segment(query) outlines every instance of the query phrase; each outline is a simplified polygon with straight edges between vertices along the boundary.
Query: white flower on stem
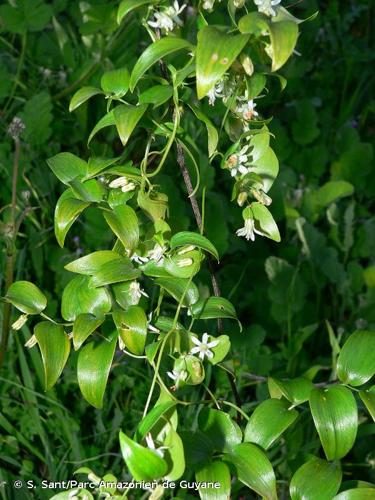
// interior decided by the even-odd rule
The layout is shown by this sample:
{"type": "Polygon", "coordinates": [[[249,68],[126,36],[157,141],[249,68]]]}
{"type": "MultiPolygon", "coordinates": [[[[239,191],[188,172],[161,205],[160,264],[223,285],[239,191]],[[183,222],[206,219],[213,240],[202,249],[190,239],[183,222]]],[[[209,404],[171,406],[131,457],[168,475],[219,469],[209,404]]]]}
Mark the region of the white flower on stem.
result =
{"type": "Polygon", "coordinates": [[[247,102],[238,106],[237,105],[236,112],[239,114],[247,121],[249,121],[255,117],[259,116],[259,113],[255,110],[256,106],[256,102],[255,104],[253,100],[248,100],[247,102]]]}
{"type": "Polygon", "coordinates": [[[156,448],[155,444],[152,437],[151,433],[148,433],[145,438],[147,446],[149,449],[155,451],[159,456],[163,458],[164,454],[164,450],[168,448],[165,446],[163,446],[156,448]]]}
{"type": "Polygon", "coordinates": [[[214,106],[215,102],[217,98],[222,98],[225,96],[224,91],[224,80],[220,80],[211,88],[207,94],[207,96],[209,101],[209,105],[214,106]]]}
{"type": "Polygon", "coordinates": [[[121,188],[122,192],[127,192],[132,191],[136,189],[136,184],[133,182],[129,180],[124,176],[122,176],[110,182],[109,187],[112,188],[121,188]]]}
{"type": "Polygon", "coordinates": [[[231,176],[234,177],[237,175],[243,175],[249,172],[247,165],[249,162],[249,158],[247,153],[251,145],[245,145],[240,151],[229,156],[227,161],[227,165],[230,170],[231,176]]]}
{"type": "Polygon", "coordinates": [[[144,257],[137,255],[139,254],[133,253],[131,257],[130,257],[132,261],[133,261],[141,265],[146,263],[149,262],[150,259],[148,257],[144,257]]]}
{"type": "Polygon", "coordinates": [[[177,266],[181,268],[191,266],[193,263],[194,262],[193,259],[189,258],[184,258],[186,259],[182,259],[178,261],[177,262],[177,266]]]}
{"type": "Polygon", "coordinates": [[[36,335],[32,335],[29,340],[25,343],[25,347],[30,348],[34,347],[38,342],[36,337],[34,336],[36,335]]]}
{"type": "Polygon", "coordinates": [[[160,330],[152,325],[151,323],[152,321],[152,312],[150,312],[148,316],[147,328],[148,330],[149,331],[153,333],[160,333],[160,330]]]}
{"type": "Polygon", "coordinates": [[[255,227],[254,220],[251,218],[247,218],[244,223],[244,227],[236,231],[237,236],[244,237],[248,240],[255,241],[255,234],[257,234],[263,236],[265,235],[260,231],[258,231],[255,227]]]}
{"type": "Polygon", "coordinates": [[[27,322],[28,316],[27,314],[22,314],[12,325],[12,329],[16,331],[21,329],[26,322],[27,322]]]}
{"type": "Polygon", "coordinates": [[[172,372],[168,371],[167,374],[175,383],[174,387],[177,389],[178,388],[181,381],[185,381],[187,379],[188,375],[188,373],[184,370],[172,370],[172,372]]]}
{"type": "Polygon", "coordinates": [[[209,337],[208,333],[204,333],[202,337],[202,341],[195,337],[191,335],[191,340],[196,346],[191,349],[190,354],[197,354],[202,361],[206,357],[212,359],[214,356],[213,352],[210,349],[217,346],[220,342],[217,340],[212,341],[208,343],[209,337]]]}
{"type": "Polygon", "coordinates": [[[141,289],[139,282],[135,280],[136,281],[132,281],[129,287],[129,293],[133,302],[137,304],[138,304],[139,300],[141,299],[142,295],[148,298],[149,297],[146,292],[145,293],[143,289],[141,289]]]}
{"type": "Polygon", "coordinates": [[[182,22],[179,16],[186,7],[186,4],[184,4],[180,7],[177,0],[173,1],[173,6],[168,7],[161,11],[154,13],[154,21],[148,21],[149,26],[156,29],[163,29],[167,32],[172,31],[175,24],[181,26],[182,22]]]}
{"type": "Polygon", "coordinates": [[[254,2],[258,9],[258,11],[266,15],[274,17],[277,13],[275,7],[281,3],[281,0],[254,0],[254,2]]]}
{"type": "Polygon", "coordinates": [[[156,244],[152,250],[148,252],[148,258],[156,263],[162,263],[162,262],[164,258],[164,254],[167,248],[163,245],[158,244],[160,243],[156,243],[156,244]]]}
{"type": "Polygon", "coordinates": [[[203,9],[208,10],[212,10],[213,6],[214,6],[215,0],[204,0],[202,5],[203,9]]]}

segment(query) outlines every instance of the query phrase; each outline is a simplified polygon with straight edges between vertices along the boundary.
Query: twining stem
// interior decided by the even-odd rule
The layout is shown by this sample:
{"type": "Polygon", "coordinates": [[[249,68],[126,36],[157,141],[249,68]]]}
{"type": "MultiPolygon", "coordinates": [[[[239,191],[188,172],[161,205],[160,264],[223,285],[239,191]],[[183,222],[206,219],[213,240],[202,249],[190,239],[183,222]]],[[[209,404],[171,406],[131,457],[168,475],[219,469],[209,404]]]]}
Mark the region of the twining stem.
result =
{"type": "MultiPolygon", "coordinates": [[[[21,150],[20,139],[14,136],[15,148],[12,181],[11,213],[10,224],[10,240],[7,246],[7,250],[5,274],[5,293],[13,282],[16,251],[15,243],[17,232],[17,184],[19,168],[20,148],[21,150]]],[[[4,303],[3,315],[2,334],[0,348],[0,367],[2,366],[7,348],[9,335],[12,306],[10,303],[4,303]]]]}

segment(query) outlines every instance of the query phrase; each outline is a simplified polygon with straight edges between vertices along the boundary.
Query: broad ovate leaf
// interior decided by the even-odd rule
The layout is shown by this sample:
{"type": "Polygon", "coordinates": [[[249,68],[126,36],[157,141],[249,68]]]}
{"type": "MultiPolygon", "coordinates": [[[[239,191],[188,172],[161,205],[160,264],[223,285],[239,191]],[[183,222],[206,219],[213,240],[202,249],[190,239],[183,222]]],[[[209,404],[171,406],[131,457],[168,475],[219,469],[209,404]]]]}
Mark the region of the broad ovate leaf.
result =
{"type": "Polygon", "coordinates": [[[114,110],[111,110],[99,120],[91,132],[89,136],[87,144],[89,145],[94,136],[101,130],[109,126],[113,126],[116,124],[114,114],[114,110]]]}
{"type": "Polygon", "coordinates": [[[374,376],[375,372],[375,331],[369,331],[361,330],[353,333],[346,341],[342,348],[337,361],[337,371],[338,377],[344,384],[348,384],[355,387],[364,384],[374,376]]]}
{"type": "Polygon", "coordinates": [[[168,469],[167,462],[154,450],[145,447],[137,443],[120,431],[120,436],[119,434],[121,451],[126,464],[133,478],[138,481],[150,481],[159,479],[167,473],[168,469]]]}
{"type": "Polygon", "coordinates": [[[269,238],[274,241],[279,242],[281,241],[280,234],[277,226],[275,222],[271,213],[266,206],[259,202],[253,202],[250,206],[254,219],[256,228],[261,231],[263,235],[269,238]]]}
{"type": "Polygon", "coordinates": [[[133,209],[130,206],[124,205],[122,206],[117,206],[111,211],[105,211],[104,216],[109,226],[121,242],[126,250],[131,254],[138,245],[139,237],[139,228],[137,215],[133,209]]]}
{"type": "Polygon", "coordinates": [[[37,324],[34,329],[34,334],[37,340],[43,362],[45,381],[45,390],[47,391],[53,387],[61,374],[68,358],[70,350],[70,341],[62,326],[54,324],[48,321],[44,321],[37,324]]]}
{"type": "Polygon", "coordinates": [[[298,25],[292,21],[282,21],[275,23],[269,23],[269,31],[272,49],[272,71],[276,71],[284,65],[292,54],[297,42],[298,34],[298,25]]]}
{"type": "Polygon", "coordinates": [[[244,441],[257,444],[267,450],[295,420],[298,416],[298,412],[294,409],[290,409],[290,404],[286,401],[278,399],[268,399],[259,404],[251,416],[246,426],[244,441]]]}
{"type": "Polygon", "coordinates": [[[147,104],[142,104],[137,106],[133,106],[129,104],[122,104],[113,109],[114,120],[122,145],[125,146],[137,124],[145,112],[147,108],[147,104]]]}
{"type": "Polygon", "coordinates": [[[123,0],[120,4],[118,9],[117,16],[117,23],[120,24],[125,17],[131,12],[136,9],[143,6],[150,5],[157,3],[157,0],[123,0]]]}
{"type": "Polygon", "coordinates": [[[75,260],[66,265],[65,268],[67,270],[74,273],[86,275],[93,275],[96,273],[107,263],[114,260],[118,260],[121,256],[116,252],[108,250],[101,250],[89,254],[85,256],[75,260]]]}
{"type": "Polygon", "coordinates": [[[198,419],[199,428],[211,441],[215,450],[220,452],[223,451],[230,451],[238,444],[242,441],[242,433],[240,428],[236,422],[232,420],[228,414],[222,411],[208,408],[204,408],[200,413],[198,419]]]}
{"type": "Polygon", "coordinates": [[[104,317],[96,317],[91,314],[82,314],[77,316],[74,322],[73,327],[73,341],[74,349],[78,350],[84,342],[104,321],[104,317]]]}
{"type": "Polygon", "coordinates": [[[257,493],[263,498],[270,500],[277,500],[276,485],[276,478],[271,464],[265,453],[257,446],[251,443],[242,443],[234,447],[230,454],[224,454],[224,459],[234,465],[239,480],[257,493]]]}
{"type": "Polygon", "coordinates": [[[168,472],[165,476],[167,480],[171,481],[175,481],[179,479],[183,474],[185,470],[185,465],[184,448],[183,443],[180,437],[173,427],[170,425],[162,445],[166,447],[164,458],[168,465],[168,472]]]}
{"type": "Polygon", "coordinates": [[[309,403],[315,426],[319,435],[325,454],[328,460],[338,460],[342,458],[349,452],[353,445],[356,437],[358,424],[358,413],[356,401],[352,393],[348,388],[336,385],[325,389],[315,389],[311,392],[309,403]]]}
{"type": "Polygon", "coordinates": [[[101,80],[101,86],[103,91],[107,94],[111,94],[117,98],[122,97],[127,93],[129,86],[130,76],[129,72],[127,68],[120,68],[114,70],[108,71],[103,74],[101,80]]]}
{"type": "Polygon", "coordinates": [[[126,311],[120,310],[113,312],[113,318],[119,334],[127,349],[135,355],[143,355],[147,333],[147,318],[143,308],[135,305],[129,307],[126,311]]]}
{"type": "Polygon", "coordinates": [[[196,71],[197,91],[198,99],[202,99],[214,86],[223,76],[243,49],[249,39],[249,35],[229,35],[211,26],[206,26],[198,32],[198,42],[196,52],[196,71]]]}
{"type": "Polygon", "coordinates": [[[10,303],[23,313],[28,314],[39,314],[47,307],[47,300],[45,296],[37,286],[28,281],[16,281],[9,287],[5,296],[5,300],[10,303]]]}
{"type": "Polygon", "coordinates": [[[80,390],[86,401],[96,408],[100,409],[103,405],[103,399],[114,354],[117,340],[117,336],[113,336],[111,340],[106,339],[95,342],[90,342],[81,348],[79,352],[77,364],[77,377],[80,390]]]}
{"type": "Polygon", "coordinates": [[[67,184],[71,181],[77,177],[85,175],[87,170],[87,163],[75,155],[71,153],[67,152],[61,152],[47,160],[47,163],[55,175],[62,183],[67,184]]]}
{"type": "Polygon", "coordinates": [[[303,377],[299,377],[294,379],[284,380],[275,379],[270,377],[268,380],[268,387],[271,397],[280,399],[283,396],[295,406],[309,400],[310,394],[314,386],[310,380],[303,377]]]}
{"type": "Polygon", "coordinates": [[[197,247],[208,252],[214,256],[219,261],[219,256],[215,246],[211,243],[209,239],[204,236],[197,233],[192,232],[188,231],[182,231],[173,235],[170,241],[170,245],[171,249],[186,246],[192,246],[197,247]]]}
{"type": "Polygon", "coordinates": [[[138,278],[141,274],[141,272],[133,266],[130,260],[126,257],[120,257],[104,264],[92,277],[90,281],[90,285],[96,288],[100,286],[132,280],[138,278]]]}
{"type": "Polygon", "coordinates": [[[89,99],[94,96],[102,93],[103,92],[99,89],[94,87],[86,86],[77,91],[73,96],[70,102],[69,107],[69,111],[71,112],[80,106],[89,99]]]}
{"type": "Polygon", "coordinates": [[[338,463],[330,463],[325,460],[318,458],[313,458],[301,466],[293,475],[290,485],[290,494],[292,500],[331,500],[337,492],[341,483],[342,473],[338,463]]]}
{"type": "Polygon", "coordinates": [[[204,464],[196,473],[196,481],[201,484],[208,483],[213,483],[220,482],[220,487],[218,488],[203,487],[198,489],[201,500],[230,500],[231,484],[231,477],[229,469],[225,462],[215,460],[204,464]]]}
{"type": "Polygon", "coordinates": [[[375,487],[363,487],[359,488],[356,488],[344,491],[335,496],[332,500],[373,500],[375,497],[375,487]]]}
{"type": "Polygon", "coordinates": [[[167,420],[166,414],[169,414],[171,410],[174,410],[176,406],[176,401],[172,400],[168,400],[160,403],[157,403],[154,407],[142,420],[139,424],[136,431],[135,436],[136,441],[142,441],[146,435],[162,422],[164,425],[167,420]]]}
{"type": "Polygon", "coordinates": [[[359,391],[359,395],[362,401],[366,407],[372,418],[375,422],[375,385],[370,388],[371,389],[359,391]]]}
{"type": "Polygon", "coordinates": [[[194,318],[201,319],[213,319],[222,318],[237,319],[237,315],[234,307],[232,303],[226,299],[221,297],[212,296],[206,299],[202,299],[192,305],[192,314],[194,318]]]}
{"type": "Polygon", "coordinates": [[[161,277],[157,279],[156,278],[155,283],[168,292],[177,302],[181,302],[183,306],[187,307],[197,302],[199,298],[199,292],[195,284],[188,279],[178,278],[161,277]]]}
{"type": "Polygon", "coordinates": [[[90,204],[89,202],[80,200],[74,197],[72,191],[68,188],[60,197],[56,204],[54,216],[54,230],[56,239],[60,247],[63,247],[67,233],[73,224],[79,216],[90,204]]]}

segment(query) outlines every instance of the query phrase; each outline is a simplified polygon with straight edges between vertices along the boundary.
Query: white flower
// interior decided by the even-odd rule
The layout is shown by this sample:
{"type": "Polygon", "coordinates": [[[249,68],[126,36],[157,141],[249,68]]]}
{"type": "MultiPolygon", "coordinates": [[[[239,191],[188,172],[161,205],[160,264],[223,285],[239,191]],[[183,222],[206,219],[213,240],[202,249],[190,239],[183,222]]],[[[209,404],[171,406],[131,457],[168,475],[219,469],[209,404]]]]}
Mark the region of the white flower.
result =
{"type": "Polygon", "coordinates": [[[171,379],[175,381],[175,388],[179,388],[178,387],[181,381],[185,381],[187,379],[188,375],[188,373],[184,370],[172,370],[172,372],[168,371],[167,374],[171,379]]]}
{"type": "Polygon", "coordinates": [[[159,456],[163,458],[164,454],[164,450],[168,448],[165,446],[160,447],[156,448],[155,444],[152,437],[151,433],[148,433],[145,438],[148,448],[156,452],[159,456]]]}
{"type": "Polygon", "coordinates": [[[164,258],[164,252],[166,251],[166,247],[163,245],[158,244],[160,243],[156,243],[156,244],[152,250],[148,252],[148,258],[153,261],[157,263],[160,262],[161,264],[164,258]]]}
{"type": "Polygon", "coordinates": [[[214,6],[215,0],[204,0],[203,5],[203,9],[208,10],[212,10],[213,6],[214,6]]]}
{"type": "Polygon", "coordinates": [[[256,117],[260,114],[255,110],[256,104],[253,100],[250,100],[245,103],[240,105],[236,107],[236,112],[242,115],[242,116],[246,121],[250,121],[253,117],[256,117]]]}
{"type": "Polygon", "coordinates": [[[166,32],[173,30],[175,24],[182,26],[182,20],[178,17],[186,7],[186,3],[180,7],[177,0],[175,0],[172,6],[166,8],[162,11],[154,13],[154,21],[148,21],[148,23],[152,28],[159,29],[165,29],[166,32]]]}
{"type": "Polygon", "coordinates": [[[274,7],[280,4],[282,0],[254,0],[254,2],[257,7],[259,12],[263,13],[266,15],[274,17],[277,13],[275,8],[274,10],[274,7]]]}
{"type": "Polygon", "coordinates": [[[202,337],[202,341],[201,341],[197,338],[193,336],[191,336],[191,338],[192,342],[197,345],[191,349],[190,353],[193,354],[199,353],[199,357],[202,361],[203,360],[205,356],[210,359],[214,358],[214,354],[209,349],[214,347],[218,345],[219,341],[215,340],[208,343],[209,335],[205,332],[202,337]]]}
{"type": "Polygon", "coordinates": [[[28,315],[26,314],[22,314],[12,325],[12,329],[18,331],[16,330],[20,330],[27,321],[28,317],[28,315]]]}
{"type": "Polygon", "coordinates": [[[177,266],[181,268],[191,266],[193,263],[194,262],[193,259],[189,258],[184,258],[186,259],[182,259],[178,261],[177,262],[177,266]]]}
{"type": "Polygon", "coordinates": [[[29,340],[25,343],[25,347],[30,348],[34,347],[38,342],[36,337],[34,336],[36,335],[32,335],[29,340]]]}
{"type": "Polygon", "coordinates": [[[247,153],[250,147],[249,143],[243,147],[240,151],[229,156],[227,162],[227,166],[229,167],[232,178],[237,175],[249,173],[249,169],[246,165],[248,164],[249,160],[247,153]]]}
{"type": "Polygon", "coordinates": [[[127,192],[135,190],[136,186],[134,182],[130,181],[125,177],[123,176],[124,177],[119,177],[116,179],[110,182],[109,187],[112,188],[121,188],[122,192],[127,192]]]}
{"type": "Polygon", "coordinates": [[[136,261],[135,262],[141,265],[147,263],[150,259],[148,257],[144,257],[137,255],[139,254],[133,253],[131,257],[130,257],[132,261],[136,261]]]}
{"type": "Polygon", "coordinates": [[[147,293],[144,292],[141,288],[139,283],[135,280],[136,281],[132,281],[129,287],[129,293],[131,297],[133,303],[138,304],[138,303],[142,296],[148,297],[147,293]]]}
{"type": "Polygon", "coordinates": [[[225,94],[224,93],[224,81],[220,80],[211,88],[207,94],[207,96],[209,101],[209,105],[214,106],[216,98],[223,98],[225,94]]]}
{"type": "Polygon", "coordinates": [[[255,240],[255,234],[259,235],[264,236],[264,234],[256,229],[255,227],[254,220],[251,218],[247,218],[244,223],[244,227],[236,231],[236,234],[241,237],[242,236],[246,238],[246,240],[256,241],[255,240]]]}

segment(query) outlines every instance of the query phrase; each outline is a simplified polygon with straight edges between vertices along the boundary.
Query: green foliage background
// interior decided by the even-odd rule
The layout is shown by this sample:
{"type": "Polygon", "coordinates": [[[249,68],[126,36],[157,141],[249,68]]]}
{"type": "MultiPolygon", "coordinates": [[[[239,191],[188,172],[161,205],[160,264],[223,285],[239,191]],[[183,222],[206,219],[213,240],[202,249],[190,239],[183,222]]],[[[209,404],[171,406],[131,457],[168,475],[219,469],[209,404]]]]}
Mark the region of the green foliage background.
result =
{"type": "MultiPolygon", "coordinates": [[[[205,232],[223,257],[217,272],[223,295],[233,302],[245,330],[225,324],[231,337],[238,389],[246,414],[268,396],[266,377],[291,378],[308,373],[316,384],[337,378],[334,368],[340,347],[354,329],[375,330],[375,219],[373,213],[375,195],[374,156],[374,5],[369,1],[311,1],[298,3],[294,13],[303,18],[319,10],[319,17],[304,25],[296,49],[302,54],[293,58],[281,72],[289,81],[281,96],[277,79],[261,104],[274,119],[269,126],[276,138],[272,144],[281,164],[280,174],[270,193],[273,199],[272,212],[280,228],[282,242],[278,244],[258,237],[252,245],[234,235],[242,224],[241,209],[230,203],[231,191],[227,173],[208,164],[205,138],[189,131],[199,149],[199,163],[206,188],[205,232]],[[342,191],[332,196],[332,182],[342,191]]],[[[113,235],[94,209],[89,209],[69,234],[64,250],[57,245],[53,232],[53,210],[62,188],[47,166],[46,159],[63,150],[87,157],[86,138],[106,108],[102,100],[95,98],[70,115],[67,110],[71,96],[82,85],[98,85],[103,71],[125,65],[132,69],[142,47],[144,34],[134,15],[119,30],[116,22],[117,2],[92,0],[82,3],[64,0],[47,3],[40,0],[19,0],[17,17],[6,2],[0,8],[0,123],[2,134],[0,157],[1,236],[6,243],[14,144],[6,131],[14,115],[21,117],[26,126],[22,141],[17,200],[25,215],[17,242],[16,278],[35,282],[49,295],[48,316],[56,315],[59,297],[69,278],[63,266],[84,253],[108,247],[113,235]]],[[[133,431],[141,417],[152,374],[136,361],[118,357],[111,373],[103,410],[94,410],[82,398],[77,386],[74,358],[70,360],[60,381],[49,393],[43,394],[43,370],[38,352],[22,348],[30,334],[26,325],[20,332],[13,332],[5,364],[0,373],[0,480],[11,482],[14,478],[64,480],[82,465],[92,468],[99,476],[109,470],[121,478],[125,470],[118,443],[118,428],[133,431]]],[[[286,482],[310,455],[321,455],[321,445],[307,408],[302,408],[299,425],[286,431],[283,442],[271,450],[270,457],[279,474],[286,482]]],[[[343,481],[361,480],[375,483],[374,424],[361,404],[357,441],[343,461],[343,481]]],[[[159,180],[169,197],[171,217],[169,221],[174,231],[196,228],[181,177],[172,161],[159,180]]],[[[205,380],[218,398],[230,399],[231,389],[223,372],[205,380]]],[[[100,145],[101,153],[116,156],[122,149],[116,134],[109,132],[100,145]]],[[[28,490],[1,489],[0,498],[35,498],[28,490]]],[[[182,420],[186,429],[195,422],[196,408],[188,407],[182,420]]],[[[246,490],[238,483],[233,490],[233,498],[255,498],[246,490]]],[[[136,161],[141,134],[129,144],[136,161]]],[[[203,272],[198,286],[209,289],[209,276],[203,272]]],[[[207,106],[206,113],[215,120],[215,109],[207,106]]],[[[52,491],[39,492],[40,498],[50,498],[52,491]]],[[[0,256],[2,270],[5,264],[5,250],[0,256]]]]}

